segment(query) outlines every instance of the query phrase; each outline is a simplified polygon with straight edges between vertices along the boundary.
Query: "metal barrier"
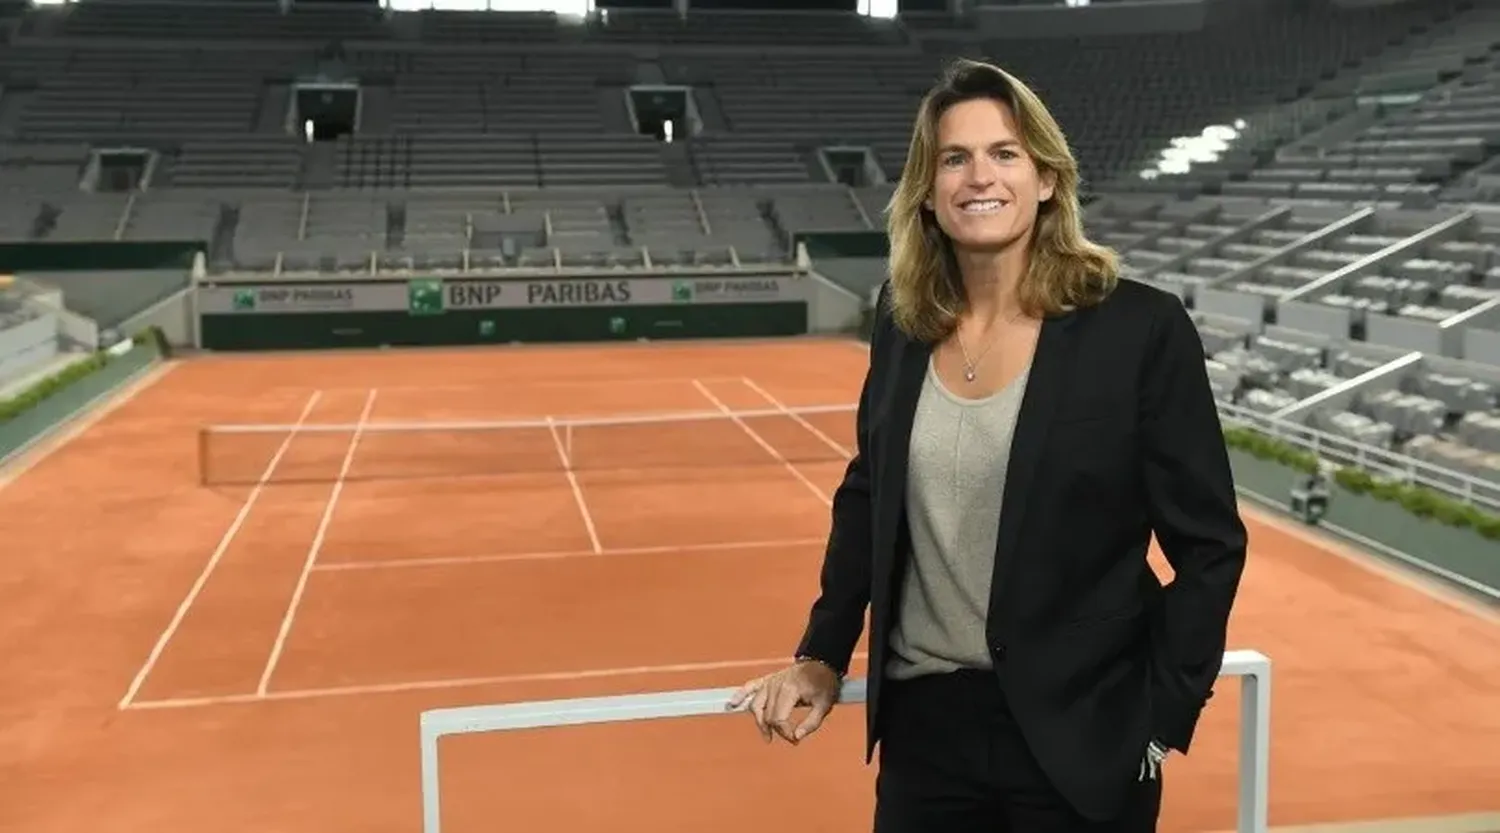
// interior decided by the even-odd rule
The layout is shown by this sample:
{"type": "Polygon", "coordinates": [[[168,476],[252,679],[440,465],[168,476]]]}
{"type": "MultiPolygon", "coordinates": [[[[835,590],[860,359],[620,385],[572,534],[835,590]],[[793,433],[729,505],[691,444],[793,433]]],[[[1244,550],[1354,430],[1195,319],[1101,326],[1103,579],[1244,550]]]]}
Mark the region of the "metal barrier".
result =
{"type": "MultiPolygon", "coordinates": [[[[420,725],[423,816],[423,833],[441,833],[438,741],[443,736],[606,723],[731,714],[724,707],[734,688],[723,688],[428,710],[421,714],[420,725]]],[[[1271,660],[1257,651],[1238,650],[1225,653],[1220,677],[1241,678],[1237,833],[1267,833],[1271,660]]],[[[856,679],[845,682],[839,702],[846,704],[865,701],[866,680],[856,679]]]]}

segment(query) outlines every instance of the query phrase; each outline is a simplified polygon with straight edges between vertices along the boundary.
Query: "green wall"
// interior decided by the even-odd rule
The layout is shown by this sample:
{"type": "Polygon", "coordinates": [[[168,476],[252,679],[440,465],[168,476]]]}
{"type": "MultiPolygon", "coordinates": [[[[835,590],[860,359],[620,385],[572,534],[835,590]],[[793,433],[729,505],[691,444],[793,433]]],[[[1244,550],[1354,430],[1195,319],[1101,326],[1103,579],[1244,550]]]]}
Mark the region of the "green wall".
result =
{"type": "Polygon", "coordinates": [[[793,249],[799,243],[806,245],[809,256],[815,260],[821,257],[886,257],[889,253],[889,240],[885,231],[802,231],[792,234],[793,249]]]}
{"type": "Polygon", "coordinates": [[[429,345],[456,345],[519,342],[559,342],[652,339],[787,336],[808,332],[808,305],[798,302],[535,309],[452,310],[436,315],[415,315],[402,311],[307,313],[212,314],[201,316],[202,346],[212,350],[298,349],[429,345]]]}
{"type": "Polygon", "coordinates": [[[112,391],[154,362],[160,356],[154,344],[138,345],[122,356],[112,359],[108,364],[60,389],[34,407],[14,418],[0,423],[0,461],[6,460],[29,444],[85,408],[94,400],[112,391]]]}
{"type": "Polygon", "coordinates": [[[200,241],[130,242],[96,241],[72,242],[44,242],[0,243],[0,273],[13,273],[59,271],[89,271],[187,269],[192,268],[195,253],[207,245],[200,241]]]}
{"type": "MultiPolygon", "coordinates": [[[[1344,489],[1336,483],[1330,483],[1330,499],[1325,523],[1380,543],[1409,557],[1500,592],[1500,542],[1486,539],[1474,531],[1416,517],[1398,505],[1344,489]]],[[[1229,453],[1238,486],[1285,507],[1296,472],[1290,468],[1231,448],[1229,453]]]]}

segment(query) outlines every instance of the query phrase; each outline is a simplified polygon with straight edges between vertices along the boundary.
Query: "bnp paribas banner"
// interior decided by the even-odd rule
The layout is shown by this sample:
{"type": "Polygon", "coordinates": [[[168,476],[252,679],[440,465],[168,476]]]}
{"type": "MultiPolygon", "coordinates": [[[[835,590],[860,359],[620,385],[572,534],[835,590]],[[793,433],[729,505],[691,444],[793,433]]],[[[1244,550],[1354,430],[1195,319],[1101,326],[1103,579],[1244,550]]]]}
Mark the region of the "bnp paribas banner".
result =
{"type": "Polygon", "coordinates": [[[438,315],[447,311],[544,307],[564,308],[573,307],[774,302],[801,301],[807,298],[805,280],[783,276],[748,276],[742,277],[673,279],[663,278],[557,279],[508,280],[504,279],[423,279],[400,281],[211,286],[198,289],[199,312],[203,314],[312,313],[404,310],[413,315],[438,315]]]}

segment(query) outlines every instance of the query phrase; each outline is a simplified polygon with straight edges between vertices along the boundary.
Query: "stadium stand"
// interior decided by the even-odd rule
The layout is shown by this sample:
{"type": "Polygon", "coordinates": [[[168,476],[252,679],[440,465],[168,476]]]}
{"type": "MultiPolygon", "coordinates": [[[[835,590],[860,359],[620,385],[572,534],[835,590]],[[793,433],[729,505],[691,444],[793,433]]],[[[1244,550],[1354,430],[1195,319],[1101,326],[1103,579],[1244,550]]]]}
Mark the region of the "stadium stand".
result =
{"type": "MultiPolygon", "coordinates": [[[[1200,320],[1215,382],[1226,405],[1282,418],[1500,482],[1500,415],[1495,398],[1500,342],[1500,209],[1482,203],[1500,197],[1500,10],[1492,4],[1440,0],[1346,7],[1321,2],[1238,4],[1197,31],[1005,38],[963,19],[915,14],[889,22],[846,13],[747,13],[614,11],[578,21],[538,13],[384,12],[361,6],[82,1],[58,8],[0,5],[10,36],[0,53],[0,242],[201,240],[209,271],[291,277],[490,270],[717,266],[792,261],[794,232],[876,232],[904,159],[915,102],[943,62],[957,55],[995,59],[1038,87],[1076,144],[1090,192],[1089,230],[1120,251],[1131,276],[1178,292],[1200,320]],[[311,143],[302,132],[305,117],[354,129],[311,143]],[[672,122],[673,142],[652,134],[659,119],[672,122]]],[[[75,274],[54,276],[73,310],[109,329],[185,287],[187,277],[159,274],[122,282],[75,274]]],[[[824,280],[864,299],[884,276],[879,256],[819,257],[815,271],[824,280]]]]}
{"type": "MultiPolygon", "coordinates": [[[[1094,27],[1046,38],[994,24],[1005,8],[974,15],[910,14],[888,21],[844,12],[610,11],[575,20],[550,13],[381,9],[372,4],[239,0],[79,0],[55,7],[0,0],[0,253],[104,243],[191,244],[201,252],[191,268],[46,269],[0,284],[0,398],[145,326],[162,323],[175,346],[205,345],[194,289],[211,283],[239,309],[241,285],[301,281],[355,286],[356,279],[652,273],[699,275],[748,266],[783,275],[806,266],[820,289],[868,306],[884,277],[883,215],[905,161],[914,111],[937,72],[956,55],[994,60],[1032,83],[1061,122],[1081,161],[1089,234],[1118,250],[1128,276],[1179,295],[1197,323],[1210,379],[1224,418],[1343,466],[1359,466],[1500,513],[1500,5],[1492,0],[1253,0],[1207,3],[1204,23],[1116,33],[1094,27]],[[810,248],[813,235],[850,244],[810,248]]],[[[406,294],[393,316],[415,321],[419,310],[406,294]]],[[[253,287],[244,319],[261,328],[253,287]]]]}

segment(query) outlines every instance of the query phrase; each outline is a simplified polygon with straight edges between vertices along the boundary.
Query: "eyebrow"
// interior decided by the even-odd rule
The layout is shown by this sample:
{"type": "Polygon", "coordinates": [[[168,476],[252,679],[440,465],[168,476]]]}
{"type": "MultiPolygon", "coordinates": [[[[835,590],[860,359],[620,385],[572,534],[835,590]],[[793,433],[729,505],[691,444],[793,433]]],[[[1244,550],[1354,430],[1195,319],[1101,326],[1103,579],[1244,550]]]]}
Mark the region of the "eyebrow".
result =
{"type": "MultiPolygon", "coordinates": [[[[1015,139],[1006,139],[992,143],[987,147],[994,149],[1020,147],[1020,142],[1015,139]]],[[[969,149],[956,145],[949,144],[939,148],[939,154],[944,154],[952,152],[965,152],[969,149]]]]}

